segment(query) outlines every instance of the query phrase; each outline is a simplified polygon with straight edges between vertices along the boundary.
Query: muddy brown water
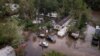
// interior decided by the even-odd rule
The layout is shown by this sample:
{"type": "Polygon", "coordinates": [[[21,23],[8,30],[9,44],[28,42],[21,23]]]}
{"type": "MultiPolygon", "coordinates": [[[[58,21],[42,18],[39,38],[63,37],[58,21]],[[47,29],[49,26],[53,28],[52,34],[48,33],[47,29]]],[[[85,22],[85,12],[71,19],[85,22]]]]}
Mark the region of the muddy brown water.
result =
{"type": "Polygon", "coordinates": [[[87,41],[83,42],[79,39],[80,40],[75,41],[69,38],[68,37],[68,36],[65,37],[61,39],[60,38],[56,38],[56,43],[54,44],[49,43],[49,47],[47,49],[43,49],[42,51],[42,49],[39,45],[39,42],[43,40],[42,39],[38,39],[38,37],[36,42],[34,42],[32,40],[33,34],[30,34],[32,35],[28,38],[30,38],[28,42],[27,43],[28,45],[25,50],[25,56],[42,56],[42,53],[47,52],[53,50],[61,52],[69,56],[100,56],[100,51],[96,48],[91,46],[91,43],[92,35],[95,31],[95,28],[89,25],[87,25],[86,36],[86,40],[87,41]]]}
{"type": "MultiPolygon", "coordinates": [[[[54,44],[49,44],[49,48],[48,48],[43,51],[47,51],[45,52],[52,50],[59,51],[70,56],[100,56],[100,51],[96,48],[91,46],[90,43],[91,45],[91,41],[92,37],[91,39],[93,32],[94,34],[95,28],[89,25],[86,27],[88,27],[87,30],[87,35],[85,40],[87,41],[85,42],[80,41],[82,40],[78,40],[77,42],[69,38],[66,37],[62,39],[58,39],[57,37],[57,42],[54,44]],[[77,48],[74,48],[74,44],[75,44],[77,48]],[[65,39],[67,38],[67,40],[65,39]]],[[[43,52],[42,48],[38,45],[40,40],[38,40],[34,43],[33,44],[31,37],[32,39],[31,35],[29,38],[30,38],[28,42],[27,43],[28,45],[25,50],[25,56],[42,56],[42,52],[43,52]]],[[[93,19],[92,17],[92,19],[96,24],[100,25],[100,12],[92,12],[93,19]]]]}
{"type": "Polygon", "coordinates": [[[100,11],[92,11],[92,18],[93,22],[97,25],[100,25],[100,11]]]}

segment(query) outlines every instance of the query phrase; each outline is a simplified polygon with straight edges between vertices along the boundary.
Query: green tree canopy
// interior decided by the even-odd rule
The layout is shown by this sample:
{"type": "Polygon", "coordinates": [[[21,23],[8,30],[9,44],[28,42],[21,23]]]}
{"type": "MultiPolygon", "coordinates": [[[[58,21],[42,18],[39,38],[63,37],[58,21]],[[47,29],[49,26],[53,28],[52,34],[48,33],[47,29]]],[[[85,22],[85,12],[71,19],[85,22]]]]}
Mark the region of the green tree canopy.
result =
{"type": "Polygon", "coordinates": [[[34,0],[20,0],[19,5],[20,6],[19,10],[19,14],[21,18],[28,19],[33,19],[33,17],[35,13],[34,14],[35,9],[34,4],[34,0]]]}
{"type": "Polygon", "coordinates": [[[7,45],[12,45],[10,46],[16,47],[20,44],[22,39],[21,32],[20,30],[22,29],[18,26],[18,22],[13,18],[14,19],[9,19],[5,22],[3,22],[1,23],[0,21],[0,47],[3,47],[7,45]]]}
{"type": "Polygon", "coordinates": [[[88,5],[90,7],[94,10],[100,10],[100,0],[84,0],[88,5]]]}

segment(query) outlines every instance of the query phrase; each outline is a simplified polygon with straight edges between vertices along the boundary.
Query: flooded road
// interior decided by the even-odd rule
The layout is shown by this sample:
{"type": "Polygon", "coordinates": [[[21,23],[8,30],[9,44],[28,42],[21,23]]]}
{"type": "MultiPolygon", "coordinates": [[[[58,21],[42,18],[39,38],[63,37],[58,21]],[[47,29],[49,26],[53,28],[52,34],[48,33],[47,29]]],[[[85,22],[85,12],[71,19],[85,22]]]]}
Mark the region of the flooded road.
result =
{"type": "Polygon", "coordinates": [[[83,43],[81,43],[81,45],[79,49],[77,50],[87,53],[85,54],[90,54],[90,56],[100,56],[100,49],[99,51],[97,47],[93,47],[91,44],[92,38],[95,33],[95,28],[93,26],[89,25],[87,25],[86,35],[85,40],[85,42],[83,43]]]}
{"type": "Polygon", "coordinates": [[[85,32],[86,34],[85,42],[81,42],[83,41],[79,39],[76,41],[75,41],[72,39],[68,38],[68,36],[66,36],[63,38],[56,37],[56,43],[53,44],[48,42],[49,43],[49,47],[45,49],[42,49],[39,45],[40,41],[44,40],[42,39],[36,38],[38,39],[34,42],[32,41],[32,37],[34,36],[31,36],[29,41],[26,43],[28,44],[25,50],[25,56],[42,56],[42,52],[43,53],[53,50],[66,54],[68,56],[100,56],[100,50],[97,49],[99,48],[91,46],[91,43],[92,37],[95,32],[95,28],[90,25],[87,25],[87,28],[85,32]],[[75,46],[77,47],[74,47],[75,46]]]}
{"type": "Polygon", "coordinates": [[[100,56],[100,50],[96,49],[98,48],[96,47],[91,46],[91,43],[92,37],[95,32],[95,28],[89,25],[87,25],[86,34],[85,42],[81,42],[83,41],[80,39],[76,40],[78,41],[71,40],[73,39],[68,38],[68,36],[65,37],[61,39],[59,38],[55,39],[57,40],[55,44],[49,44],[49,48],[44,51],[46,52],[52,50],[58,51],[63,53],[67,55],[68,56],[100,56]],[[75,46],[77,47],[74,47],[75,46]]]}
{"type": "Polygon", "coordinates": [[[29,39],[26,44],[27,44],[26,48],[25,49],[25,56],[42,56],[42,48],[38,45],[39,44],[35,42],[34,44],[33,39],[33,34],[31,34],[29,38],[29,39]]]}
{"type": "MultiPolygon", "coordinates": [[[[49,43],[49,47],[47,49],[41,50],[43,49],[39,46],[39,42],[43,39],[37,39],[37,41],[35,42],[32,41],[32,37],[34,36],[30,36],[30,38],[28,42],[27,41],[27,46],[25,50],[25,56],[42,56],[43,51],[44,53],[52,50],[58,51],[63,53],[67,55],[68,56],[100,56],[100,50],[97,49],[99,48],[91,46],[91,43],[92,37],[95,32],[95,28],[93,26],[89,25],[87,25],[87,28],[85,32],[86,36],[85,38],[85,42],[81,42],[83,41],[79,39],[76,41],[75,41],[72,39],[68,38],[68,36],[66,36],[63,38],[58,38],[57,36],[56,41],[56,43],[54,44],[49,43]],[[77,48],[74,47],[75,45],[76,47],[77,48]]],[[[93,19],[92,19],[96,24],[100,24],[100,14],[93,13],[93,19]]]]}

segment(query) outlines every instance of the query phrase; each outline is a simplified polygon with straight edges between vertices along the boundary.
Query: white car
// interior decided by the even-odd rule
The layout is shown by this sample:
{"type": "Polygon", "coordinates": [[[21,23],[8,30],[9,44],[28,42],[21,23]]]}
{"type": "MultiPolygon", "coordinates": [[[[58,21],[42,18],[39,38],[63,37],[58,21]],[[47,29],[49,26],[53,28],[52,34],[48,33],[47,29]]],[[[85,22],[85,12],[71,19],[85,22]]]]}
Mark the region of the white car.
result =
{"type": "Polygon", "coordinates": [[[42,33],[43,34],[39,34],[38,37],[43,38],[45,38],[46,35],[42,33]]]}
{"type": "Polygon", "coordinates": [[[43,47],[47,47],[46,48],[48,47],[48,43],[45,41],[41,42],[38,44],[43,47]]]}
{"type": "Polygon", "coordinates": [[[74,38],[78,38],[79,37],[79,33],[73,33],[71,34],[74,38]]]}

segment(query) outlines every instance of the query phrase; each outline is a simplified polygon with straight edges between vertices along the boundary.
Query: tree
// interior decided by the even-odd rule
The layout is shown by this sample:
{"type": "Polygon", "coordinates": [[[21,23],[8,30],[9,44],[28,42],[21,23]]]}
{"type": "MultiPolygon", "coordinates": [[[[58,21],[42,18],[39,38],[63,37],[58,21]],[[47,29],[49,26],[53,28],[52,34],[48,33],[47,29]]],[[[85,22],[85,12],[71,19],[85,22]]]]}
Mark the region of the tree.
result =
{"type": "Polygon", "coordinates": [[[100,8],[100,0],[84,0],[87,4],[87,5],[93,9],[94,10],[98,10],[99,12],[100,8]]]}
{"type": "Polygon", "coordinates": [[[19,46],[23,38],[22,37],[20,31],[21,28],[18,26],[18,22],[13,18],[14,19],[9,19],[5,22],[0,22],[0,47],[2,48],[8,45],[15,47],[15,48],[18,47],[18,44],[19,46]]]}
{"type": "Polygon", "coordinates": [[[17,12],[14,11],[14,12],[11,10],[10,5],[14,3],[14,1],[12,0],[0,0],[0,18],[5,19],[3,18],[9,17],[16,14],[17,12]]]}
{"type": "Polygon", "coordinates": [[[86,15],[85,14],[81,15],[81,18],[80,18],[77,25],[78,29],[80,29],[80,30],[85,26],[87,19],[86,15]]]}
{"type": "Polygon", "coordinates": [[[24,19],[33,19],[35,12],[34,14],[35,10],[34,5],[34,0],[20,0],[19,5],[20,6],[19,13],[21,18],[24,19]]]}
{"type": "Polygon", "coordinates": [[[80,30],[84,27],[87,20],[90,19],[90,13],[89,9],[86,4],[83,0],[74,0],[76,1],[73,0],[73,3],[71,13],[70,13],[74,18],[75,19],[77,20],[77,28],[80,30]]]}
{"type": "Polygon", "coordinates": [[[75,21],[76,19],[76,23],[75,24],[74,22],[72,26],[70,26],[69,31],[70,35],[72,32],[78,32],[80,37],[80,35],[84,35],[83,32],[84,27],[86,26],[86,22],[91,18],[91,12],[90,14],[91,11],[87,6],[85,2],[82,0],[71,0],[70,3],[71,3],[70,8],[71,6],[70,14],[75,21]]]}
{"type": "Polygon", "coordinates": [[[71,9],[70,5],[73,3],[70,4],[70,0],[56,0],[58,1],[58,5],[57,12],[59,17],[57,18],[60,18],[68,16],[71,9]]]}
{"type": "Polygon", "coordinates": [[[7,1],[3,0],[0,0],[0,17],[4,16],[6,12],[5,3],[7,1]]]}
{"type": "Polygon", "coordinates": [[[57,10],[57,6],[58,6],[57,0],[36,0],[35,3],[36,1],[35,6],[37,10],[38,15],[39,14],[43,13],[45,17],[48,13],[56,12],[55,11],[57,10]],[[52,1],[53,1],[53,2],[52,3],[52,1]]]}

